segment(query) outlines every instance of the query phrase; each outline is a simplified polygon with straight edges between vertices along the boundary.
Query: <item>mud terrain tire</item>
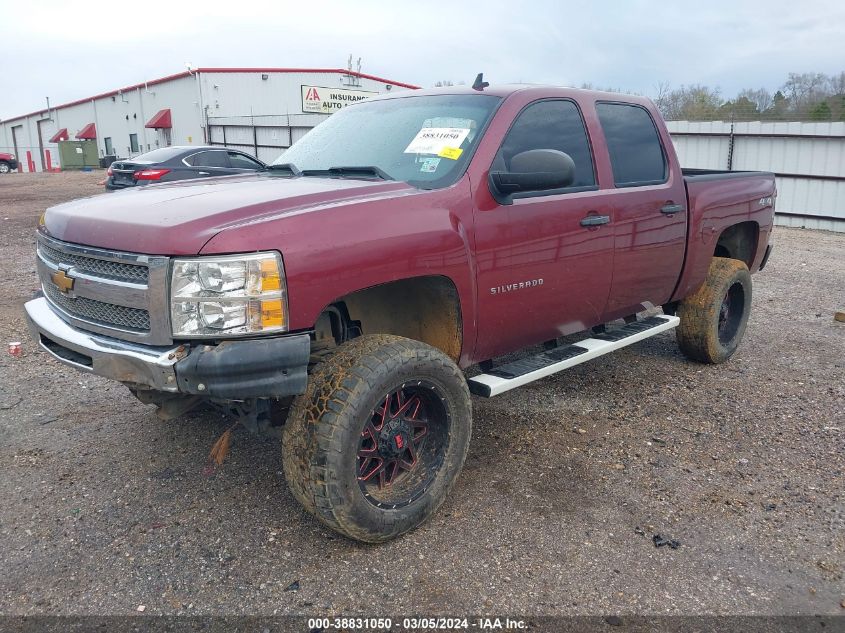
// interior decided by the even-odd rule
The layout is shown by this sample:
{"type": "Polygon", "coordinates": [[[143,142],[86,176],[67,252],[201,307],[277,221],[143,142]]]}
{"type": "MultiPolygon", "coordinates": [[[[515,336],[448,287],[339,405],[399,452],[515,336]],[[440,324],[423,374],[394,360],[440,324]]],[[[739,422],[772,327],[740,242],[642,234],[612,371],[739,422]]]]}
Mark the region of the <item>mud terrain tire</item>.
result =
{"type": "Polygon", "coordinates": [[[420,525],[438,509],[451,489],[463,465],[471,434],[471,403],[465,377],[454,362],[437,349],[420,342],[392,335],[366,335],[343,344],[313,368],[305,393],[295,399],[282,434],[283,469],[291,491],[303,507],[332,529],[352,539],[371,543],[387,541],[420,525]]]}
{"type": "Polygon", "coordinates": [[[683,300],[678,306],[677,315],[680,319],[680,324],[676,331],[677,341],[682,352],[690,359],[705,363],[722,363],[732,356],[741,341],[746,328],[751,308],[752,290],[751,276],[745,263],[735,259],[714,257],[705,281],[697,291],[683,300]]]}

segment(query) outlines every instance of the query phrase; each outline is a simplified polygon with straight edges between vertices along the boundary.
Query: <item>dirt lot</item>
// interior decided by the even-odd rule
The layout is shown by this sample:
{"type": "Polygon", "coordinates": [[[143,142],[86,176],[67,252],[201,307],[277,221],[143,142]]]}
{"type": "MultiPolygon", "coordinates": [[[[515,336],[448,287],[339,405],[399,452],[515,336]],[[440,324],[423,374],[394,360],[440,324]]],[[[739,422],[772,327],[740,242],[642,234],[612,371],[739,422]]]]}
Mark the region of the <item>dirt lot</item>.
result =
{"type": "Polygon", "coordinates": [[[451,614],[741,613],[746,614],[845,613],[845,324],[833,322],[833,311],[845,309],[845,235],[778,228],[774,254],[766,270],[755,278],[754,309],[744,344],[728,365],[702,366],[683,359],[669,333],[496,399],[475,401],[475,430],[466,467],[450,499],[432,521],[406,537],[382,546],[363,546],[333,535],[302,512],[284,485],[277,442],[236,432],[229,459],[215,476],[202,474],[209,448],[229,422],[215,414],[196,414],[174,422],[161,422],[120,385],[66,369],[36,350],[25,329],[21,306],[37,289],[34,261],[34,230],[39,214],[52,203],[99,192],[100,173],[0,177],[0,249],[8,269],[0,281],[0,342],[23,340],[24,357],[0,356],[0,614],[135,614],[142,604],[146,613],[241,614],[451,614]],[[678,550],[653,545],[654,533],[681,541],[678,550]]]}

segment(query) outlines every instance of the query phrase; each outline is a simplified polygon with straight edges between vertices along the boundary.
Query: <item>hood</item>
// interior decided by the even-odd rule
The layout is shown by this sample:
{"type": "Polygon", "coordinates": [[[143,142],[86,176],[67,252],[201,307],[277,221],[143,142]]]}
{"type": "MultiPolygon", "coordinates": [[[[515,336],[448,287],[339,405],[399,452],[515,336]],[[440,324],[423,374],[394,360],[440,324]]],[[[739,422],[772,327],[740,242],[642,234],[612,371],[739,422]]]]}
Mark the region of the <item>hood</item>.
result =
{"type": "Polygon", "coordinates": [[[168,255],[189,255],[198,253],[206,242],[223,229],[291,214],[317,211],[322,208],[412,194],[419,191],[403,182],[307,177],[289,178],[271,174],[260,173],[247,175],[174,182],[137,187],[77,200],[50,208],[45,214],[42,230],[54,238],[72,243],[137,253],[168,255]]]}

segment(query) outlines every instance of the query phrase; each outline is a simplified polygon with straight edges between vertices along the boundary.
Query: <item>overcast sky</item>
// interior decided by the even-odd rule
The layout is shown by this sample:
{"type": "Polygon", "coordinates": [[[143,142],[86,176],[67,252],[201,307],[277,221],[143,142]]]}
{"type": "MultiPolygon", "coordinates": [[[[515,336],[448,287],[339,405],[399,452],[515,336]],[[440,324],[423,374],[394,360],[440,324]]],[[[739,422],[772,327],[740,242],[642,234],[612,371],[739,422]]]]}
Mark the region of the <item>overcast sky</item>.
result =
{"type": "Polygon", "coordinates": [[[54,105],[182,71],[186,66],[279,67],[345,67],[349,53],[362,57],[362,72],[429,87],[439,80],[470,82],[480,70],[491,83],[523,82],[578,86],[585,83],[654,95],[658,82],[669,82],[673,87],[698,83],[718,87],[729,97],[744,87],[777,89],[791,71],[837,73],[845,69],[845,3],[841,0],[743,0],[684,3],[644,0],[591,2],[470,0],[356,1],[265,2],[261,0],[188,2],[151,0],[144,2],[71,2],[0,0],[0,119],[43,108],[47,95],[54,105]]]}

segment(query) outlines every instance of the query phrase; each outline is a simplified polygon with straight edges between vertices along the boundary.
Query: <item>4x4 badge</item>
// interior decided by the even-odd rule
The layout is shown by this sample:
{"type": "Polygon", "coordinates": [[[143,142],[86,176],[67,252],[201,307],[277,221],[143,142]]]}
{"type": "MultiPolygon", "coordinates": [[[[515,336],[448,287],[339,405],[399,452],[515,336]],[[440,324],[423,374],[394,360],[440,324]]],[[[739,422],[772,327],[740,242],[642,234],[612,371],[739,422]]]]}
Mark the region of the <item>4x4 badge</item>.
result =
{"type": "Polygon", "coordinates": [[[67,275],[64,270],[58,270],[51,275],[52,281],[59,289],[62,293],[66,294],[73,289],[75,279],[67,275]]]}

